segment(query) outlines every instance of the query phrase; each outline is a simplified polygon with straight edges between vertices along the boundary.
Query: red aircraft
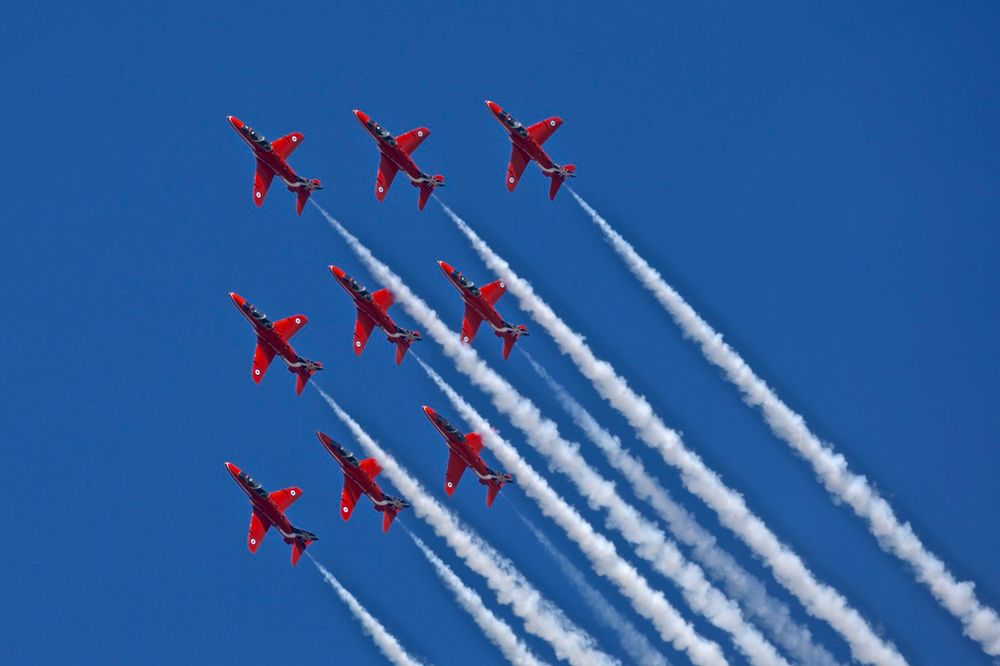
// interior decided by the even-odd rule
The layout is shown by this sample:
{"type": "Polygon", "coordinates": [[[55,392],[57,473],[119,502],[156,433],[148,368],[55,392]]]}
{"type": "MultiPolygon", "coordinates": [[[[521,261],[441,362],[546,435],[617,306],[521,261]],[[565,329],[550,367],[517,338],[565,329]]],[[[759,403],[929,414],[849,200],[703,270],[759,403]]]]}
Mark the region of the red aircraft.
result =
{"type": "Polygon", "coordinates": [[[318,540],[314,534],[293,526],[285,515],[285,511],[302,495],[301,489],[294,487],[284,489],[269,493],[260,484],[232,463],[226,462],[226,467],[232,476],[248,496],[252,505],[252,509],[247,544],[251,553],[255,553],[269,528],[273,526],[280,532],[285,542],[292,546],[291,562],[293,566],[297,564],[302,553],[310,543],[318,540]]]}
{"type": "Polygon", "coordinates": [[[411,343],[422,339],[420,333],[399,328],[385,311],[393,304],[393,294],[387,289],[382,289],[370,294],[366,288],[338,267],[330,265],[329,270],[338,282],[354,300],[357,308],[357,315],[354,332],[354,349],[357,356],[361,354],[374,327],[377,326],[385,332],[388,342],[397,344],[396,364],[399,365],[411,343]]]}
{"type": "Polygon", "coordinates": [[[438,261],[440,268],[461,294],[465,304],[461,338],[463,343],[471,344],[484,318],[493,329],[496,336],[503,338],[503,358],[506,360],[518,338],[529,334],[524,324],[515,326],[505,321],[495,310],[494,305],[507,290],[504,281],[497,280],[480,288],[444,261],[438,261]]]}
{"type": "Polygon", "coordinates": [[[308,180],[298,176],[286,161],[304,137],[301,133],[295,132],[270,142],[234,116],[228,116],[229,121],[235,130],[250,147],[256,159],[256,167],[253,192],[254,203],[260,208],[274,176],[278,175],[285,183],[289,191],[297,194],[296,210],[300,216],[304,206],[313,190],[323,189],[318,179],[308,180]]]}
{"type": "Polygon", "coordinates": [[[366,114],[358,110],[354,110],[354,114],[365,129],[373,138],[380,152],[380,160],[375,191],[377,200],[383,201],[398,170],[402,170],[409,179],[413,186],[419,188],[418,209],[423,209],[432,191],[437,187],[444,186],[444,177],[440,175],[430,176],[419,169],[410,156],[430,133],[429,128],[421,127],[409,131],[395,138],[366,114]]]}
{"type": "Polygon", "coordinates": [[[324,368],[319,361],[311,361],[299,356],[287,341],[309,322],[305,315],[294,315],[272,323],[264,314],[238,294],[230,292],[230,297],[238,309],[251,323],[257,336],[257,341],[252,368],[252,380],[259,385],[276,353],[287,363],[289,371],[297,375],[296,394],[300,395],[304,387],[313,373],[324,368]]]}
{"type": "Polygon", "coordinates": [[[575,165],[569,164],[562,166],[555,163],[542,148],[542,144],[562,125],[563,121],[560,117],[550,117],[526,128],[495,103],[487,100],[486,105],[508,132],[512,145],[511,155],[506,175],[506,186],[509,191],[513,191],[529,161],[534,160],[544,174],[551,179],[549,194],[550,201],[554,198],[562,183],[569,177],[575,177],[575,165]]]}
{"type": "Polygon", "coordinates": [[[369,458],[359,461],[351,452],[322,432],[317,432],[318,437],[323,445],[339,464],[344,474],[344,485],[341,498],[341,516],[344,521],[348,521],[359,498],[362,493],[368,496],[376,510],[383,513],[382,530],[387,533],[392,522],[400,511],[411,506],[408,501],[388,495],[382,492],[374,478],[382,471],[375,458],[369,458]]]}
{"type": "Polygon", "coordinates": [[[483,447],[483,441],[478,433],[472,432],[464,435],[454,426],[429,407],[423,405],[423,410],[432,423],[444,438],[449,449],[449,455],[445,477],[445,491],[447,495],[452,496],[459,481],[467,467],[471,468],[478,478],[480,484],[488,486],[486,500],[487,507],[491,506],[501,488],[506,484],[512,482],[512,476],[508,473],[499,473],[487,467],[481,457],[480,452],[483,447]]]}

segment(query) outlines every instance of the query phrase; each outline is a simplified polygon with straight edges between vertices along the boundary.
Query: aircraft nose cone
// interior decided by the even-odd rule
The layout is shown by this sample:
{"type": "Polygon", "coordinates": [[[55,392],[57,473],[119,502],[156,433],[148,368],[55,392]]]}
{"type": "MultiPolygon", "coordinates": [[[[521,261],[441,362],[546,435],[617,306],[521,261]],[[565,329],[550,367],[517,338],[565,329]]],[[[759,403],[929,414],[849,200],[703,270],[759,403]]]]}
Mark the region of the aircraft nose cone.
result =
{"type": "Polygon", "coordinates": [[[241,307],[245,303],[245,299],[238,294],[234,292],[229,292],[229,296],[233,302],[237,307],[241,307]]]}
{"type": "Polygon", "coordinates": [[[345,272],[336,266],[330,265],[328,268],[333,275],[338,279],[343,279],[346,274],[345,272]]]}
{"type": "Polygon", "coordinates": [[[239,476],[240,470],[237,466],[230,462],[225,462],[225,465],[228,471],[234,476],[239,476]]]}
{"type": "Polygon", "coordinates": [[[445,274],[450,275],[453,271],[453,267],[443,260],[438,260],[438,264],[441,269],[445,274]]]}
{"type": "Polygon", "coordinates": [[[239,130],[243,125],[242,121],[232,115],[228,115],[227,119],[234,129],[239,130]]]}
{"type": "Polygon", "coordinates": [[[490,100],[486,100],[486,104],[489,109],[494,113],[498,113],[501,111],[500,106],[490,100]]]}
{"type": "Polygon", "coordinates": [[[422,409],[426,415],[430,418],[432,418],[435,414],[434,410],[432,409],[428,406],[424,405],[422,409]]]}
{"type": "Polygon", "coordinates": [[[363,112],[357,109],[352,111],[360,123],[365,124],[370,120],[369,116],[363,112]]]}

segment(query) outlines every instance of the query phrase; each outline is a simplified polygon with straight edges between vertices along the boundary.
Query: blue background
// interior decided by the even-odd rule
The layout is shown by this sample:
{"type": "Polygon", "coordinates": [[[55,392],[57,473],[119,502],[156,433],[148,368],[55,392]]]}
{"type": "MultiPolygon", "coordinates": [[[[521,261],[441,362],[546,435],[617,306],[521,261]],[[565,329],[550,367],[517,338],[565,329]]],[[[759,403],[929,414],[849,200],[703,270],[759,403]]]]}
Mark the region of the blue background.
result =
{"type": "MultiPolygon", "coordinates": [[[[245,551],[248,504],[221,464],[233,460],[272,489],[299,484],[306,496],[289,511],[294,522],[322,537],[311,550],[416,655],[444,665],[501,660],[451,599],[402,529],[381,535],[378,515],[364,504],[347,525],[336,517],[341,480],[312,433],[319,428],[359,449],[312,390],[298,398],[279,364],[258,387],[250,381],[252,333],[225,296],[236,289],[276,318],[303,311],[312,321],[294,340],[300,353],[326,362],[318,380],[429,489],[440,497],[446,450],[418,407],[426,402],[461,423],[411,358],[398,369],[377,333],[361,359],[351,353],[352,306],[325,268],[333,262],[378,288],[314,209],[296,219],[292,196],[276,183],[261,211],[251,203],[252,159],[224,118],[234,113],[272,139],[297,129],[307,137],[291,164],[327,186],[316,197],[458,328],[462,307],[433,262],[445,258],[478,282],[492,280],[434,201],[418,214],[415,191],[400,178],[381,205],[373,197],[377,152],[349,111],[360,107],[396,134],[424,124],[433,132],[414,157],[424,170],[448,177],[441,197],[469,222],[631,381],[823,580],[834,585],[914,663],[987,663],[987,659],[897,560],[881,552],[860,521],[830,500],[811,475],[636,283],[566,191],[549,203],[546,181],[531,167],[513,195],[502,188],[508,142],[482,102],[495,99],[526,124],[557,113],[567,122],[545,146],[557,161],[579,165],[574,187],[646,256],[819,433],[869,476],[929,545],[994,608],[1000,605],[998,443],[998,330],[1000,11],[994,3],[906,3],[827,9],[792,3],[704,3],[698,8],[513,4],[280,5],[246,2],[211,8],[199,4],[83,6],[15,3],[1,22],[4,234],[0,265],[7,319],[0,440],[7,518],[0,572],[0,662],[9,663],[339,662],[376,662],[379,654],[310,565],[288,566],[289,549],[271,534],[255,557],[245,551]]],[[[645,448],[508,296],[500,311],[537,332],[522,343],[656,473],[841,659],[847,648],[822,624],[812,621],[645,448]]],[[[522,527],[505,501],[486,511],[482,488],[467,481],[448,503],[611,651],[617,647],[522,527]]],[[[483,334],[475,347],[577,440],[579,436],[520,355],[501,365],[498,340],[483,334]]],[[[418,350],[517,444],[517,434],[428,341],[418,350]]],[[[401,517],[519,630],[520,624],[411,512],[401,517]]],[[[505,497],[537,521],[585,571],[579,553],[513,485],[505,497]]],[[[725,637],[685,610],[700,631],[737,659],[725,637]]],[[[594,580],[619,609],[632,611],[601,579],[594,580]]],[[[584,509],[565,479],[550,475],[554,485],[584,509]]],[[[675,589],[639,567],[680,606],[675,589]]],[[[528,639],[542,658],[553,659],[546,645],[528,639]]],[[[414,324],[397,306],[392,312],[404,327],[414,324]]],[[[526,444],[523,455],[546,466],[526,444]]]]}

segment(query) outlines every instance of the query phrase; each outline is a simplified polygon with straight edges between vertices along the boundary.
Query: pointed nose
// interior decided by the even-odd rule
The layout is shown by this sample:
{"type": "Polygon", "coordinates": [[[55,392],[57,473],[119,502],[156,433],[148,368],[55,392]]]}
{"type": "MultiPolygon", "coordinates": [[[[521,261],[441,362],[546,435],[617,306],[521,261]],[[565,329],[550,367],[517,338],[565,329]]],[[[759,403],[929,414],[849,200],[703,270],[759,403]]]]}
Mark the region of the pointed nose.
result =
{"type": "Polygon", "coordinates": [[[239,130],[243,125],[242,121],[232,115],[230,115],[226,118],[235,130],[239,130]]]}
{"type": "Polygon", "coordinates": [[[453,271],[453,267],[443,260],[440,260],[437,262],[440,268],[446,275],[450,275],[453,271]]]}
{"type": "Polygon", "coordinates": [[[371,118],[367,114],[357,109],[353,110],[353,112],[356,117],[361,124],[367,124],[371,118]]]}
{"type": "Polygon", "coordinates": [[[428,418],[433,419],[436,415],[434,410],[428,406],[424,405],[422,409],[428,418]]]}
{"type": "Polygon", "coordinates": [[[328,268],[334,277],[338,279],[342,279],[345,277],[346,273],[338,267],[331,264],[328,268]]]}
{"type": "Polygon", "coordinates": [[[239,475],[240,470],[237,466],[232,463],[227,461],[225,465],[227,469],[234,477],[239,475]]]}
{"type": "Polygon", "coordinates": [[[496,103],[486,99],[486,105],[493,113],[498,114],[501,112],[501,108],[496,103]]]}
{"type": "Polygon", "coordinates": [[[235,305],[240,309],[246,301],[245,299],[238,294],[234,292],[229,292],[229,296],[235,305]]]}

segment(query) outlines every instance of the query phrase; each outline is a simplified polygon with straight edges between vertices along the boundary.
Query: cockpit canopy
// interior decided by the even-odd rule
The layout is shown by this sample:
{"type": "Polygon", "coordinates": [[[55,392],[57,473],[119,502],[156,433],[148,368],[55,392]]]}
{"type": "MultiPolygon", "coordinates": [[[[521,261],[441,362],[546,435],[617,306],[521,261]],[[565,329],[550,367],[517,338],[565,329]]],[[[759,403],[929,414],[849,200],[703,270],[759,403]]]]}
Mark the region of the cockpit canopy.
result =
{"type": "Polygon", "coordinates": [[[480,290],[476,287],[475,283],[465,277],[461,274],[456,271],[455,270],[453,274],[457,280],[458,280],[459,284],[472,293],[478,295],[480,290]]]}
{"type": "Polygon", "coordinates": [[[441,428],[450,435],[456,436],[460,439],[464,439],[464,437],[456,427],[439,415],[435,415],[435,419],[441,428]]]}
{"type": "Polygon", "coordinates": [[[271,146],[270,142],[266,140],[264,136],[259,134],[247,125],[243,125],[243,130],[246,136],[259,147],[266,151],[271,151],[271,146]]]}
{"type": "Polygon", "coordinates": [[[240,471],[239,477],[250,489],[253,492],[258,496],[266,498],[268,495],[267,491],[263,489],[262,485],[244,472],[240,471]]]}
{"type": "Polygon", "coordinates": [[[364,286],[359,283],[353,278],[348,278],[348,285],[352,291],[356,293],[359,296],[367,300],[373,299],[371,295],[364,286]]]}
{"type": "Polygon", "coordinates": [[[357,459],[354,454],[338,443],[334,441],[332,443],[333,448],[337,451],[338,455],[342,457],[344,461],[354,467],[358,467],[360,463],[357,459]]]}
{"type": "Polygon", "coordinates": [[[390,133],[373,121],[369,120],[368,124],[372,131],[382,140],[391,146],[396,146],[396,141],[390,133]]]}
{"type": "Polygon", "coordinates": [[[272,323],[263,312],[259,311],[256,307],[249,303],[245,303],[243,307],[247,314],[267,329],[271,329],[273,325],[272,323]]]}
{"type": "Polygon", "coordinates": [[[520,136],[525,138],[529,135],[520,122],[513,118],[510,114],[504,111],[499,114],[502,122],[520,136]]]}

